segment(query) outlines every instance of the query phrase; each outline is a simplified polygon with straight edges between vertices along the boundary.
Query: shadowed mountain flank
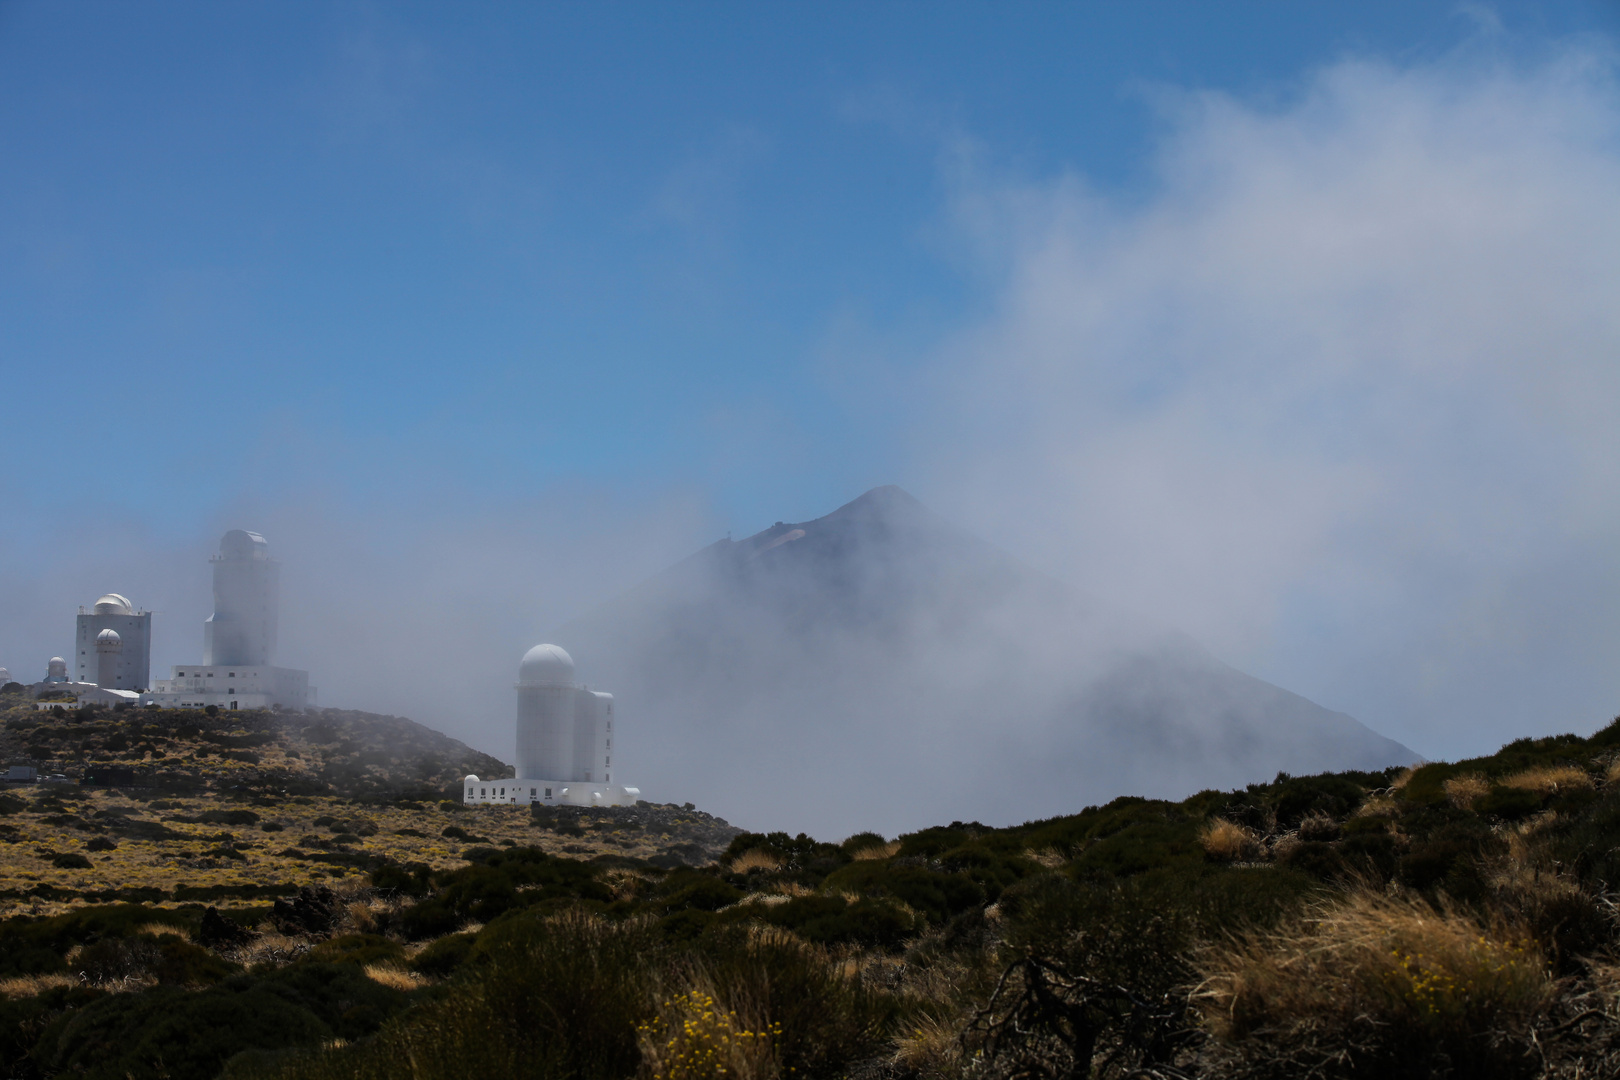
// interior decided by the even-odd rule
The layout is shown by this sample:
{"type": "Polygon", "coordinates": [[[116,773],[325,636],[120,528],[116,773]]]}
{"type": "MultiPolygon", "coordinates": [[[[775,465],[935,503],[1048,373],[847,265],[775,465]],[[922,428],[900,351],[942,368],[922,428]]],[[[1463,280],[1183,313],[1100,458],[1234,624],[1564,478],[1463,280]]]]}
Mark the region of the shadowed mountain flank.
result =
{"type": "Polygon", "coordinates": [[[899,488],[883,486],[815,521],[780,524],[741,541],[719,541],[557,632],[592,681],[613,691],[621,703],[624,753],[615,767],[661,799],[666,788],[760,827],[793,824],[822,834],[877,827],[890,833],[951,818],[1011,822],[1065,813],[1121,794],[1172,795],[1269,779],[1276,773],[1373,768],[1414,761],[1418,755],[1353,720],[1224,665],[1191,640],[1112,611],[946,522],[899,488]]]}

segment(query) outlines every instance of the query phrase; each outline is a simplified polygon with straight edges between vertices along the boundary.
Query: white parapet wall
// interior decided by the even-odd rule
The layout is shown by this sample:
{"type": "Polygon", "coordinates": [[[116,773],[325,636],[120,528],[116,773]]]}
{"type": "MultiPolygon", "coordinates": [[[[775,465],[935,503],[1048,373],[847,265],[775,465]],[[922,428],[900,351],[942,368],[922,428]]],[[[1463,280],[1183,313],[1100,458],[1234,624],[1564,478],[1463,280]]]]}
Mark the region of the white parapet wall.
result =
{"type": "Polygon", "coordinates": [[[546,805],[599,806],[635,806],[641,795],[638,788],[575,781],[514,778],[482,780],[475,775],[468,775],[464,780],[464,804],[469,806],[538,804],[546,805]]]}

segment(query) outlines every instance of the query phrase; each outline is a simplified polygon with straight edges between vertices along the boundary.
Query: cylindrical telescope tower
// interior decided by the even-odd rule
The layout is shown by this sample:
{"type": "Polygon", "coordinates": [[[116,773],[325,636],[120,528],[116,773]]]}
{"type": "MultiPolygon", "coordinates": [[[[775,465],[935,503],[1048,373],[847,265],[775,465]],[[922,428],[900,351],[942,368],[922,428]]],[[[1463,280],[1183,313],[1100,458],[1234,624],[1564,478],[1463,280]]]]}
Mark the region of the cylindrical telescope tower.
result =
{"type": "Polygon", "coordinates": [[[227,532],[221,541],[219,555],[213,559],[214,612],[205,623],[204,665],[271,666],[277,636],[279,564],[268,557],[267,543],[261,535],[240,529],[227,532]]]}
{"type": "Polygon", "coordinates": [[[530,650],[523,658],[517,690],[518,694],[516,741],[517,774],[519,778],[565,780],[582,779],[574,775],[575,707],[578,691],[574,683],[574,663],[566,651],[555,645],[541,644],[530,650]]]}
{"type": "Polygon", "coordinates": [[[95,644],[97,656],[97,685],[104,689],[115,688],[117,681],[117,669],[122,649],[122,641],[120,635],[114,630],[109,628],[101,631],[97,636],[95,644]]]}

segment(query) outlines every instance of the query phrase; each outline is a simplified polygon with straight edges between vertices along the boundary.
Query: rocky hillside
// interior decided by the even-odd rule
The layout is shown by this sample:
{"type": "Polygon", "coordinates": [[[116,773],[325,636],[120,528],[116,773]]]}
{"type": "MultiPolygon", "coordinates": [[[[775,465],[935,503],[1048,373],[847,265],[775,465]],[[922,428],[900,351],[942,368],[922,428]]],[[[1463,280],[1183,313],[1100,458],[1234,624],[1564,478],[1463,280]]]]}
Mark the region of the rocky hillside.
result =
{"type": "Polygon", "coordinates": [[[197,710],[64,709],[39,712],[21,694],[0,698],[0,764],[34,764],[42,774],[57,773],[74,780],[107,776],[115,786],[154,787],[158,789],[363,797],[436,799],[459,793],[459,779],[471,771],[481,776],[511,776],[512,768],[449,737],[404,718],[333,709],[296,713],[247,710],[210,717],[197,710]]]}
{"type": "Polygon", "coordinates": [[[44,913],[83,900],[177,904],[282,896],[312,885],[396,866],[416,866],[425,874],[464,866],[470,853],[516,846],[654,868],[705,864],[722,852],[738,830],[690,805],[587,809],[463,808],[458,779],[470,772],[492,777],[511,776],[510,766],[404,718],[334,710],[302,714],[145,710],[36,712],[31,701],[15,698],[0,714],[0,764],[34,764],[43,782],[7,785],[0,793],[0,915],[21,910],[44,913]]]}

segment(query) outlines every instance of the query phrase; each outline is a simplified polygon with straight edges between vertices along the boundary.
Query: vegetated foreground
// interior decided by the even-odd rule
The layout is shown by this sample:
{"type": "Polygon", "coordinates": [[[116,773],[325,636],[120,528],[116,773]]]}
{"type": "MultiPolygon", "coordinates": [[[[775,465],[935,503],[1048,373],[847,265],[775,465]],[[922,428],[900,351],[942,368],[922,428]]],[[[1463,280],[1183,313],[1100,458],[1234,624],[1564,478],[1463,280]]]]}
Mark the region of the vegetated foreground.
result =
{"type": "MultiPolygon", "coordinates": [[[[611,834],[610,824],[546,811],[446,811],[431,803],[344,802],[342,812],[393,825],[396,812],[504,840],[407,861],[353,833],[337,847],[367,853],[366,867],[324,865],[278,897],[223,893],[210,905],[171,894],[156,904],[14,898],[42,909],[0,921],[0,1060],[10,1076],[301,1078],[346,1077],[1156,1077],[1594,1077],[1620,1074],[1620,968],[1611,884],[1620,878],[1620,720],[1594,736],[1522,740],[1487,758],[1402,772],[1325,774],[1202,794],[1178,803],[1126,798],[1070,816],[999,829],[958,822],[889,840],[865,833],[835,844],[781,834],[736,834],[719,859],[696,867],[638,857],[596,835],[597,855],[556,849],[559,833],[611,834]]],[[[47,817],[113,824],[86,808],[153,807],[139,798],[44,785],[7,796],[8,860],[38,844],[19,835],[47,817]]],[[[227,792],[186,796],[184,819],[249,808],[227,792]]],[[[712,837],[719,824],[686,809],[642,807],[651,825],[681,815],[712,837]]]]}

